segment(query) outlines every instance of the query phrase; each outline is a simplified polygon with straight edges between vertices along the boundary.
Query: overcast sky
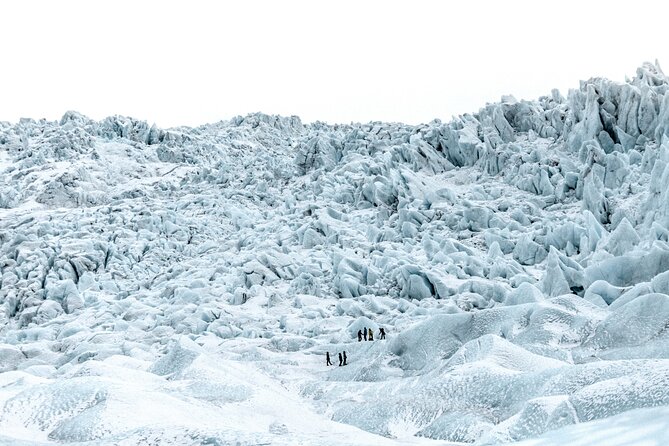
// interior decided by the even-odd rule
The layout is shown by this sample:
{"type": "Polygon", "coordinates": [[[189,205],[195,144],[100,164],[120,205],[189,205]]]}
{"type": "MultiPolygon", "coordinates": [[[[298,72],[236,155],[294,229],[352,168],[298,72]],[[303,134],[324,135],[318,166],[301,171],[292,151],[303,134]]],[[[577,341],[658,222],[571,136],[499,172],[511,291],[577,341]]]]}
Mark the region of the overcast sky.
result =
{"type": "Polygon", "coordinates": [[[565,94],[581,80],[600,75],[621,82],[645,61],[659,60],[669,70],[668,6],[662,1],[428,1],[348,0],[326,1],[138,1],[43,1],[19,0],[0,3],[0,120],[15,121],[22,117],[59,119],[66,110],[76,110],[98,120],[113,113],[131,116],[164,126],[196,125],[257,111],[274,114],[298,115],[305,121],[349,122],[377,120],[419,123],[472,111],[507,94],[530,100],[558,88],[565,94]]]}

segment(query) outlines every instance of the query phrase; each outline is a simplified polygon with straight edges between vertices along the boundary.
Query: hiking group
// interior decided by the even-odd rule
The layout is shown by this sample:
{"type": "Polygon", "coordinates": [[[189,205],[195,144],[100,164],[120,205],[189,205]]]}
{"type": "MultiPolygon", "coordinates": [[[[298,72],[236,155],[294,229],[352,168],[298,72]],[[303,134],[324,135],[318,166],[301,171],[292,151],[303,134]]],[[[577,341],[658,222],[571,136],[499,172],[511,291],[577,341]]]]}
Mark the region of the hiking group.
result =
{"type": "MultiPolygon", "coordinates": [[[[366,341],[373,341],[374,339],[373,330],[366,327],[365,326],[363,330],[359,330],[357,334],[358,338],[358,342],[360,342],[364,339],[366,341]]],[[[347,365],[347,355],[345,351],[338,353],[339,366],[343,366],[347,365]]],[[[379,327],[379,340],[385,340],[386,334],[384,328],[379,327]]],[[[326,351],[326,366],[333,365],[331,361],[330,353],[326,351]]]]}
{"type": "MultiPolygon", "coordinates": [[[[347,356],[345,351],[343,351],[343,354],[338,352],[339,366],[348,365],[347,362],[347,356]]],[[[326,352],[326,366],[328,366],[333,365],[331,361],[330,354],[329,352],[326,352]]]]}
{"type": "MultiPolygon", "coordinates": [[[[364,339],[366,341],[372,341],[374,340],[374,336],[373,331],[371,328],[364,327],[364,329],[363,330],[359,330],[357,334],[358,338],[358,342],[360,342],[364,339]]],[[[382,340],[384,340],[386,335],[384,328],[380,327],[379,328],[379,332],[381,341],[382,340]]]]}

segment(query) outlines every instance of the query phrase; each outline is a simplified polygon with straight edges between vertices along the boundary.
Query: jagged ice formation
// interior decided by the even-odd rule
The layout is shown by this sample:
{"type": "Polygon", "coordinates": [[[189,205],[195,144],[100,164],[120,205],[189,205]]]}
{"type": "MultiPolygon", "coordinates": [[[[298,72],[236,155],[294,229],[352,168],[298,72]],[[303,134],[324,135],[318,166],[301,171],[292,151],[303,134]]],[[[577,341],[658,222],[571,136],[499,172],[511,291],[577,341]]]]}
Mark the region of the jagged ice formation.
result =
{"type": "Polygon", "coordinates": [[[16,124],[0,123],[0,439],[3,444],[258,444],[408,444],[500,444],[546,435],[540,444],[560,444],[551,431],[562,428],[566,439],[603,428],[610,416],[632,438],[637,429],[653,428],[650,441],[669,442],[660,420],[669,403],[669,81],[657,64],[645,64],[625,84],[594,77],[564,97],[558,91],[532,102],[507,97],[474,113],[417,126],[376,122],[350,125],[303,124],[299,119],[256,114],[195,128],[162,129],[120,115],[97,122],[71,111],[58,122],[25,119],[16,124]],[[357,343],[358,329],[386,327],[388,340],[357,343]],[[347,350],[351,365],[326,369],[324,354],[347,350]]]}

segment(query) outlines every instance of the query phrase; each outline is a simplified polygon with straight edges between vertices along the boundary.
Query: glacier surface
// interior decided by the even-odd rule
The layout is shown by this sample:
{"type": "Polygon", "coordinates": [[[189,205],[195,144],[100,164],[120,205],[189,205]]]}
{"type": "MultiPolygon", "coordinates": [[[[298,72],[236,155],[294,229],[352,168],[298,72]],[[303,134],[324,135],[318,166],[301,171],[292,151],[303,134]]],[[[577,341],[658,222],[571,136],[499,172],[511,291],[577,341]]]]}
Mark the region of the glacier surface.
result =
{"type": "Polygon", "coordinates": [[[666,444],[669,395],[669,81],[657,64],[645,64],[625,84],[593,77],[563,96],[557,91],[533,101],[505,97],[470,114],[417,126],[377,122],[343,125],[303,124],[299,118],[253,114],[195,128],[161,129],[122,115],[95,121],[71,111],[58,122],[24,119],[15,124],[0,122],[0,443],[9,445],[256,444],[525,444],[666,444]],[[325,367],[325,353],[347,352],[349,365],[325,367]],[[374,329],[375,341],[357,342],[357,332],[365,327],[374,329]],[[379,327],[385,328],[388,338],[379,341],[379,327]]]}

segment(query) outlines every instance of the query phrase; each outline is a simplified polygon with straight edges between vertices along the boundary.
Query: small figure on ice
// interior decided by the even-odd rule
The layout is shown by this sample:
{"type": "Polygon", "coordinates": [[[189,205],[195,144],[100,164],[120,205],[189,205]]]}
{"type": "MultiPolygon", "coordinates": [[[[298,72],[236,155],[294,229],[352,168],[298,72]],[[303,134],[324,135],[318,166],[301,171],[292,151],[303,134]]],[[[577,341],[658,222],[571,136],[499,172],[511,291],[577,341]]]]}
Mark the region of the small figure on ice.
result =
{"type": "Polygon", "coordinates": [[[326,352],[326,366],[328,366],[332,365],[330,356],[329,352],[326,352]]]}
{"type": "Polygon", "coordinates": [[[384,340],[385,339],[386,335],[384,328],[380,327],[379,326],[380,340],[384,340]]]}
{"type": "Polygon", "coordinates": [[[362,340],[362,330],[358,330],[357,337],[358,335],[358,342],[361,342],[362,340]]]}
{"type": "Polygon", "coordinates": [[[340,353],[338,354],[339,360],[339,366],[342,366],[343,362],[342,353],[340,353]]]}
{"type": "Polygon", "coordinates": [[[373,335],[373,331],[374,330],[370,329],[368,331],[368,339],[369,341],[373,341],[374,340],[373,335]]]}
{"type": "Polygon", "coordinates": [[[347,365],[347,356],[345,350],[343,353],[343,365],[347,365]]]}

